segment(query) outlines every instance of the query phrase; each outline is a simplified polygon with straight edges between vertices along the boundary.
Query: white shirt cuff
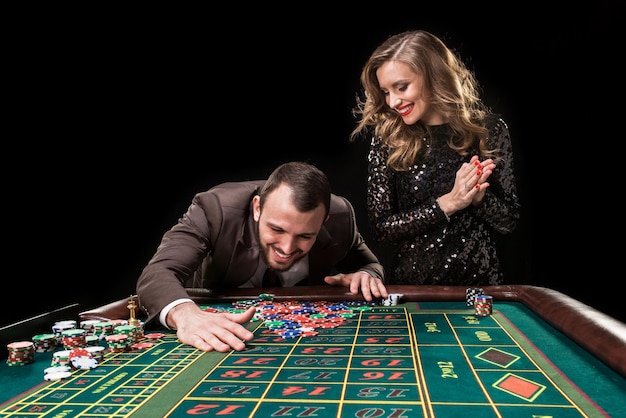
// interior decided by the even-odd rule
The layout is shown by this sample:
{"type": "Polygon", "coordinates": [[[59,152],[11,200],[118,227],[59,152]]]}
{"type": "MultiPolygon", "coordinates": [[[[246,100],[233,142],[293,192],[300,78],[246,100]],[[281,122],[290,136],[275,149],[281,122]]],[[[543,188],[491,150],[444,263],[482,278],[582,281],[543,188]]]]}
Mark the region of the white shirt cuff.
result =
{"type": "Polygon", "coordinates": [[[164,326],[168,329],[173,329],[168,326],[166,321],[167,315],[171,309],[180,304],[188,302],[193,302],[192,299],[186,298],[181,298],[183,299],[178,299],[170,303],[163,308],[159,316],[159,320],[163,326],[164,326]]]}

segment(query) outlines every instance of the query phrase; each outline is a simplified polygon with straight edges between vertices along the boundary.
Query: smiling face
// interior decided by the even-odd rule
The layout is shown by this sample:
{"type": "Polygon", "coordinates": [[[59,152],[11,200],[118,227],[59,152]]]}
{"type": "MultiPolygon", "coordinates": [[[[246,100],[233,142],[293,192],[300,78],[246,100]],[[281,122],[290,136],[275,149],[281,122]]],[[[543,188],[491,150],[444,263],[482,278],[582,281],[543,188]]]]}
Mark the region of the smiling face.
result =
{"type": "Polygon", "coordinates": [[[287,186],[282,184],[265,197],[264,205],[262,211],[260,205],[260,197],[256,195],[253,201],[254,218],[258,225],[259,239],[262,253],[268,266],[277,271],[286,271],[298,260],[304,256],[310,251],[325,220],[325,207],[321,204],[311,211],[307,212],[299,212],[292,202],[292,190],[287,186]]]}
{"type": "Polygon", "coordinates": [[[396,111],[402,116],[404,123],[411,125],[421,120],[425,125],[438,125],[444,123],[443,117],[434,111],[433,111],[427,99],[427,93],[424,88],[423,76],[412,71],[409,66],[401,62],[400,61],[387,61],[378,68],[376,74],[380,88],[385,95],[387,105],[396,111]]]}

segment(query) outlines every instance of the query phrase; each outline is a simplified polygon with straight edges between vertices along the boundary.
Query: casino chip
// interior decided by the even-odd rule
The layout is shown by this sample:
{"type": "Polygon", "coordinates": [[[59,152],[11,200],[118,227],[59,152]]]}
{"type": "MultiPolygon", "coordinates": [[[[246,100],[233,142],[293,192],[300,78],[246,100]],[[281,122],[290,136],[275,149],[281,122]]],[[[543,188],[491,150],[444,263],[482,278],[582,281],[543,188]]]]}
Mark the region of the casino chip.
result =
{"type": "Polygon", "coordinates": [[[44,376],[44,380],[49,381],[53,381],[60,380],[66,378],[71,377],[72,373],[69,371],[60,371],[56,372],[46,373],[44,376]]]}
{"type": "Polygon", "coordinates": [[[87,369],[87,370],[96,368],[98,365],[98,361],[90,356],[79,356],[71,358],[71,363],[74,368],[83,370],[87,369]]]}
{"type": "Polygon", "coordinates": [[[72,366],[77,369],[92,369],[98,366],[98,361],[94,358],[89,350],[81,347],[70,350],[69,354],[69,358],[72,366]]]}
{"type": "Polygon", "coordinates": [[[160,339],[164,337],[166,335],[162,333],[150,333],[144,335],[144,338],[149,339],[160,339]]]}
{"type": "Polygon", "coordinates": [[[44,375],[47,374],[55,373],[60,372],[66,372],[71,371],[71,368],[68,366],[54,366],[44,369],[44,375]]]}
{"type": "Polygon", "coordinates": [[[104,360],[104,355],[107,349],[103,346],[87,346],[85,348],[93,358],[100,362],[104,360]]]}
{"type": "Polygon", "coordinates": [[[52,366],[54,367],[49,367],[44,370],[44,380],[49,381],[53,381],[63,379],[71,376],[71,368],[68,366],[52,366]]]}
{"type": "Polygon", "coordinates": [[[138,343],[133,343],[130,347],[132,351],[143,351],[154,346],[154,342],[136,342],[138,343]]]}
{"type": "Polygon", "coordinates": [[[70,350],[68,355],[70,359],[71,360],[76,357],[91,357],[91,355],[90,351],[83,347],[77,347],[70,350]]]}

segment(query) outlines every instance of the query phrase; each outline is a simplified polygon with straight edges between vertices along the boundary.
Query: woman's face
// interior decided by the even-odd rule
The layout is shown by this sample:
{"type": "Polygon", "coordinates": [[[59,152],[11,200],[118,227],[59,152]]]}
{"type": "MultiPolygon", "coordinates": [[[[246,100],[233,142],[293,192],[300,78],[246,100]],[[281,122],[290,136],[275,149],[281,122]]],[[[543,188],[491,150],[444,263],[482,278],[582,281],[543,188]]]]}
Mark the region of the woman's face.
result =
{"type": "Polygon", "coordinates": [[[411,125],[421,120],[425,125],[436,125],[444,123],[443,118],[431,108],[423,84],[423,76],[412,71],[408,65],[398,61],[388,61],[381,65],[376,72],[379,85],[385,95],[387,105],[399,113],[403,120],[407,125],[411,125]]]}

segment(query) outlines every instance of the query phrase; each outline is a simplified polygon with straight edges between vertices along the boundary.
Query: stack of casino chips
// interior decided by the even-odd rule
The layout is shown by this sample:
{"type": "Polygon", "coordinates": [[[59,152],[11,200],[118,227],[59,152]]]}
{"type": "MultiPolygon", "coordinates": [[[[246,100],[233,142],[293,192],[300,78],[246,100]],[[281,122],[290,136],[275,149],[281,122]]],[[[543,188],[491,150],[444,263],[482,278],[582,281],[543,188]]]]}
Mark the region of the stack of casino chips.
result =
{"type": "Polygon", "coordinates": [[[77,347],[84,347],[86,344],[86,330],[79,328],[75,328],[66,330],[61,333],[61,342],[63,346],[66,350],[70,350],[77,347]]]}
{"type": "Polygon", "coordinates": [[[99,363],[103,361],[106,350],[107,349],[103,346],[88,346],[84,348],[89,352],[91,356],[99,362],[99,363]]]}
{"type": "Polygon", "coordinates": [[[486,295],[477,295],[474,302],[475,312],[477,316],[487,316],[492,314],[492,296],[486,295]]]}
{"type": "Polygon", "coordinates": [[[64,321],[59,321],[54,323],[52,327],[53,334],[54,333],[57,337],[58,341],[61,342],[62,332],[67,331],[65,330],[75,329],[77,325],[77,321],[73,320],[62,320],[64,321]]]}
{"type": "Polygon", "coordinates": [[[124,326],[128,325],[128,321],[123,319],[113,319],[109,321],[113,324],[113,332],[115,331],[115,327],[116,328],[119,326],[124,326]]]}
{"type": "Polygon", "coordinates": [[[162,333],[149,333],[147,334],[142,334],[141,340],[131,344],[130,349],[134,352],[143,351],[152,347],[155,345],[155,341],[162,339],[166,335],[162,333]]]}
{"type": "Polygon", "coordinates": [[[58,344],[58,339],[56,335],[51,333],[46,334],[39,334],[32,337],[32,340],[35,346],[35,352],[47,352],[54,351],[58,344]]]}
{"type": "Polygon", "coordinates": [[[70,377],[72,375],[71,371],[71,367],[67,366],[52,366],[44,369],[44,380],[49,381],[54,381],[59,380],[70,377]]]}
{"type": "Polygon", "coordinates": [[[143,325],[138,326],[129,324],[126,320],[111,321],[114,326],[111,333],[103,338],[108,342],[109,351],[114,352],[121,352],[133,350],[140,350],[151,347],[154,344],[144,344],[140,342],[144,337],[143,325]]]}
{"type": "Polygon", "coordinates": [[[6,361],[7,365],[12,366],[21,366],[33,363],[34,362],[35,348],[35,344],[31,341],[19,341],[7,344],[8,356],[6,361]]]}
{"type": "Polygon", "coordinates": [[[485,291],[481,288],[477,288],[471,287],[473,288],[467,288],[466,291],[466,306],[474,306],[474,304],[475,300],[478,295],[483,295],[485,291]]]}
{"type": "Polygon", "coordinates": [[[51,366],[53,367],[66,366],[71,366],[69,355],[70,354],[70,350],[61,350],[53,353],[52,354],[51,366]]]}
{"type": "Polygon", "coordinates": [[[112,334],[104,337],[108,345],[109,352],[118,353],[128,351],[133,342],[129,336],[125,334],[112,334]]]}
{"type": "Polygon", "coordinates": [[[101,321],[94,324],[93,325],[93,335],[99,337],[97,338],[103,339],[107,336],[112,334],[114,329],[114,325],[113,322],[107,321],[101,321]]]}
{"type": "MultiPolygon", "coordinates": [[[[102,354],[104,350],[104,346],[94,350],[95,347],[75,347],[68,350],[61,350],[53,353],[51,364],[52,367],[64,367],[76,369],[92,369],[98,366],[99,362],[103,359],[102,354]]],[[[56,371],[66,371],[63,369],[56,369],[56,371]]]]}
{"type": "Polygon", "coordinates": [[[131,344],[137,342],[143,338],[143,328],[132,325],[119,325],[114,328],[113,333],[118,334],[128,335],[131,342],[131,344]]]}
{"type": "Polygon", "coordinates": [[[86,331],[86,335],[88,336],[92,336],[95,334],[94,330],[94,326],[101,321],[97,320],[82,320],[80,323],[80,328],[84,329],[86,331]]]}
{"type": "Polygon", "coordinates": [[[95,335],[87,335],[85,338],[86,345],[89,346],[98,346],[100,343],[101,338],[99,336],[95,335]]]}

